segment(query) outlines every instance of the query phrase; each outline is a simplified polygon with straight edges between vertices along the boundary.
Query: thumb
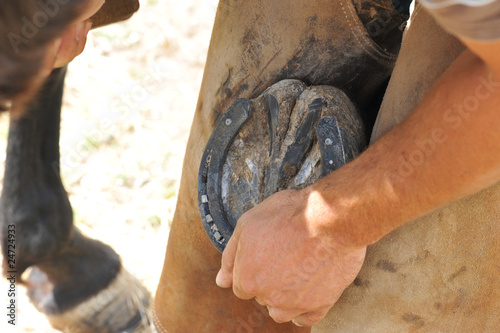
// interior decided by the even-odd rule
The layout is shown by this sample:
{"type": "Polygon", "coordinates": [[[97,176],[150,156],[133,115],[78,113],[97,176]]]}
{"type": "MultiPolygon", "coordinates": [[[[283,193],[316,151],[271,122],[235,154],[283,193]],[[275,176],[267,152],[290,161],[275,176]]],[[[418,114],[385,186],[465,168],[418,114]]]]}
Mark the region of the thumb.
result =
{"type": "Polygon", "coordinates": [[[224,288],[228,288],[232,286],[233,280],[233,272],[234,264],[238,242],[238,235],[234,232],[233,235],[230,239],[222,255],[221,268],[218,273],[216,279],[216,283],[219,287],[224,288]]]}

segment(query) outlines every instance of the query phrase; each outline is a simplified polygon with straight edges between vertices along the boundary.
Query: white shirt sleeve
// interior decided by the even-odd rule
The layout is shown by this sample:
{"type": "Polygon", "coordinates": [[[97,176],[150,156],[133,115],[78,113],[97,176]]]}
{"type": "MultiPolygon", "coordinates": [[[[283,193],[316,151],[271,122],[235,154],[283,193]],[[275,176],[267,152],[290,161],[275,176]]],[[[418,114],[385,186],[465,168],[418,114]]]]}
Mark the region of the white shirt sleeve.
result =
{"type": "Polygon", "coordinates": [[[455,36],[478,41],[486,42],[500,40],[500,0],[420,0],[420,2],[435,18],[442,27],[455,36]]]}

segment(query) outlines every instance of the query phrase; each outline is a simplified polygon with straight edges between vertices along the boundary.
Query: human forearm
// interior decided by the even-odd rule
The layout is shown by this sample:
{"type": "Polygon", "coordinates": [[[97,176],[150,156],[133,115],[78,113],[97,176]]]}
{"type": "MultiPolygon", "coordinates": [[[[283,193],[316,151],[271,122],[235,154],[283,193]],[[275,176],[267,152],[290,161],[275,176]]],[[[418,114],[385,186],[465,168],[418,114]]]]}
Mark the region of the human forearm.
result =
{"type": "Polygon", "coordinates": [[[497,109],[500,104],[500,76],[493,74],[492,69],[470,52],[464,52],[434,85],[426,97],[407,119],[378,141],[353,162],[326,177],[304,191],[308,201],[306,216],[320,225],[323,231],[332,234],[337,241],[349,246],[360,246],[373,243],[400,225],[425,214],[445,204],[472,193],[493,183],[500,179],[500,116],[497,109]]]}

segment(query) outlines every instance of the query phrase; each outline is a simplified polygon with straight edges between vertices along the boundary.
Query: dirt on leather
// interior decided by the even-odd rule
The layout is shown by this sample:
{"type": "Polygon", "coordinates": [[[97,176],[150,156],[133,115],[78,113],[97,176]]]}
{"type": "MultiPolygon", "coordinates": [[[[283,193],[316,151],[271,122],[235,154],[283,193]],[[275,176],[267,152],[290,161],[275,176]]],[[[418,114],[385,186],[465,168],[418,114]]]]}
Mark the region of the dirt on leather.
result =
{"type": "MultiPolygon", "coordinates": [[[[218,0],[141,0],[141,9],[129,21],[96,30],[91,35],[85,53],[70,65],[65,89],[61,143],[61,164],[63,179],[73,207],[75,223],[84,233],[108,243],[120,254],[127,269],[140,279],[153,294],[161,272],[170,223],[173,215],[185,148],[196,103],[218,0]]],[[[34,332],[39,333],[58,332],[51,328],[44,316],[37,312],[26,297],[24,288],[17,284],[17,326],[8,325],[4,309],[0,311],[0,332],[34,332]]],[[[3,178],[8,120],[4,114],[0,119],[0,189],[3,178]]],[[[0,309],[7,305],[8,282],[1,278],[0,287],[0,309]]]]}

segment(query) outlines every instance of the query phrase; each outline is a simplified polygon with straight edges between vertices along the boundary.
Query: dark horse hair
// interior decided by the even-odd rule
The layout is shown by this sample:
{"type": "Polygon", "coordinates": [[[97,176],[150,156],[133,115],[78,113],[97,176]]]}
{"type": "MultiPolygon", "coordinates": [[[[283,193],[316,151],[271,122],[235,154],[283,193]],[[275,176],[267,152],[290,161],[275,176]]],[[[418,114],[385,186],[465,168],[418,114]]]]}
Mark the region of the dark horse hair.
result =
{"type": "Polygon", "coordinates": [[[25,103],[34,95],[41,84],[40,72],[43,68],[49,43],[63,33],[65,27],[75,19],[86,0],[0,0],[0,111],[7,109],[11,103],[25,103]]]}

